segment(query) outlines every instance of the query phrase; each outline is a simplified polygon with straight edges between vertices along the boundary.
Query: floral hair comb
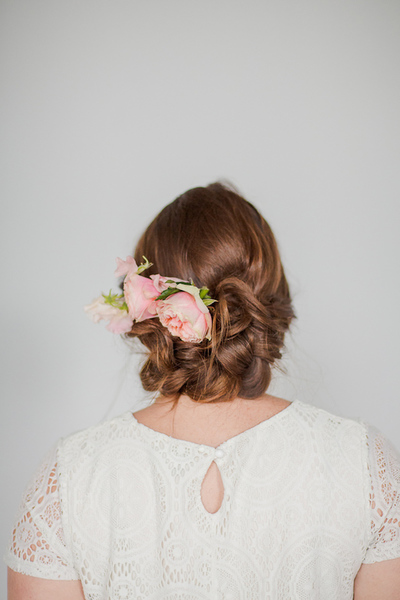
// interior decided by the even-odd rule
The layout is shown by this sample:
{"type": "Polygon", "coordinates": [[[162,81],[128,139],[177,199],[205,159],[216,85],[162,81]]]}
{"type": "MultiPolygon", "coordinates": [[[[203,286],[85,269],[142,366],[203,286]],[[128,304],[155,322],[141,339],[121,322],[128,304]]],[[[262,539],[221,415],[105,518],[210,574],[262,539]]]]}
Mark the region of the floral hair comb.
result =
{"type": "Polygon", "coordinates": [[[153,265],[143,255],[144,263],[138,265],[131,255],[125,261],[117,257],[117,268],[115,272],[116,277],[124,276],[123,294],[112,294],[111,289],[108,295],[103,294],[88,305],[83,308],[95,324],[101,320],[110,320],[106,328],[113,333],[122,334],[130,331],[134,322],[139,322],[151,318],[158,317],[160,321],[172,334],[187,342],[199,343],[205,338],[211,340],[211,316],[208,306],[217,301],[208,296],[209,289],[205,287],[197,288],[192,281],[181,281],[176,278],[162,276],[158,274],[144,277],[139,274],[153,265]]]}

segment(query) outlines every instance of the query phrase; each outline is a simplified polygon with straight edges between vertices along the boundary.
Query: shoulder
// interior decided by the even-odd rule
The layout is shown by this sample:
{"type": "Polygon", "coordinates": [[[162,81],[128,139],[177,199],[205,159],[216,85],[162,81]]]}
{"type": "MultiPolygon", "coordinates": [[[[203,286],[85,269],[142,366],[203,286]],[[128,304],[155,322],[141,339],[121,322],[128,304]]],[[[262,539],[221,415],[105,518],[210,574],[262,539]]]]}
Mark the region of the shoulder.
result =
{"type": "Polygon", "coordinates": [[[337,455],[346,455],[352,463],[361,463],[364,474],[377,487],[382,488],[382,483],[377,484],[383,473],[391,479],[391,484],[385,487],[399,489],[400,479],[400,456],[398,450],[393,444],[378,428],[361,418],[350,418],[339,416],[328,411],[296,400],[295,406],[296,412],[296,419],[300,427],[306,429],[311,437],[317,441],[316,446],[319,452],[337,453],[337,455]]]}
{"type": "Polygon", "coordinates": [[[310,453],[318,456],[320,461],[343,473],[350,471],[365,482],[368,468],[368,425],[359,419],[341,416],[329,411],[300,401],[296,401],[294,409],[296,423],[298,428],[307,439],[307,446],[310,453]]]}
{"type": "Polygon", "coordinates": [[[303,426],[308,428],[316,433],[320,432],[332,438],[337,437],[342,438],[342,436],[358,437],[361,439],[366,440],[368,425],[360,419],[340,416],[329,411],[301,401],[295,400],[295,407],[298,420],[302,422],[303,426]]]}
{"type": "Polygon", "coordinates": [[[89,427],[70,434],[60,439],[57,445],[57,450],[58,460],[61,461],[64,467],[72,467],[76,464],[83,464],[89,459],[96,457],[100,450],[104,450],[116,444],[120,444],[129,441],[133,436],[132,423],[134,422],[131,411],[127,411],[122,414],[89,427]]]}

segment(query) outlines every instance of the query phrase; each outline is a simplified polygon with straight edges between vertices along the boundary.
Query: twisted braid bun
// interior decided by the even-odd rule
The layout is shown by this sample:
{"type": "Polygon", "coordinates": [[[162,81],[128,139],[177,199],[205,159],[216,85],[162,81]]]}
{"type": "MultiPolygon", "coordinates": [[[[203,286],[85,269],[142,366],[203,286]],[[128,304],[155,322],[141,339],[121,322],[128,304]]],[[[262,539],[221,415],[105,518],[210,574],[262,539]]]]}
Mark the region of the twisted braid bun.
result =
{"type": "Polygon", "coordinates": [[[212,317],[211,341],[204,340],[199,344],[189,343],[171,335],[158,319],[150,319],[134,324],[128,338],[137,337],[149,351],[140,375],[145,390],[158,392],[176,403],[182,393],[199,402],[219,402],[231,400],[238,396],[245,398],[256,398],[266,391],[271,381],[273,367],[282,356],[285,335],[295,314],[276,242],[270,227],[255,208],[230,187],[217,182],[205,188],[195,188],[185,193],[163,209],[142,235],[135,252],[137,262],[144,254],[154,263],[148,274],[159,273],[193,281],[199,287],[206,285],[217,302],[209,307],[212,317]]]}

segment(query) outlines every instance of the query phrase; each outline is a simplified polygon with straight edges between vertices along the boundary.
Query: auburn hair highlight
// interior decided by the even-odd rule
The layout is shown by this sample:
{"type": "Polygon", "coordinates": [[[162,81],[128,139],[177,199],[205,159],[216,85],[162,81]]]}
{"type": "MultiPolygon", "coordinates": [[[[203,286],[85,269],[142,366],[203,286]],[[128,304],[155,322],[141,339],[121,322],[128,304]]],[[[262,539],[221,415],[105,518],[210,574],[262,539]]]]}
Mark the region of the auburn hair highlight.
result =
{"type": "Polygon", "coordinates": [[[139,240],[134,253],[135,260],[139,265],[145,255],[154,265],[145,272],[147,276],[158,273],[188,281],[192,280],[197,287],[206,286],[217,301],[208,307],[212,318],[211,340],[204,339],[201,343],[188,343],[174,336],[156,318],[134,323],[126,338],[138,338],[147,349],[148,353],[140,372],[141,382],[146,391],[157,392],[175,405],[183,394],[198,402],[224,402],[233,400],[236,396],[249,399],[258,397],[266,391],[271,381],[273,368],[282,356],[285,334],[295,316],[287,282],[275,238],[269,225],[254,206],[242,197],[232,186],[218,182],[207,186],[190,189],[165,207],[149,225],[139,240]]]}

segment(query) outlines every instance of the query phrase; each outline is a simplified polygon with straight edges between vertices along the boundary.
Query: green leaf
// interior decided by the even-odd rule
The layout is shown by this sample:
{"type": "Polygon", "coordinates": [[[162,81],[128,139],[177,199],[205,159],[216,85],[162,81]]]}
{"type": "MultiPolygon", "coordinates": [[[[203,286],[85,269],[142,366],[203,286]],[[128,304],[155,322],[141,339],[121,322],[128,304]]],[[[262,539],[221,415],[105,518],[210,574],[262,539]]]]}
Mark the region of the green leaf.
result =
{"type": "Polygon", "coordinates": [[[168,283],[174,284],[172,285],[175,286],[179,284],[190,285],[195,285],[190,283],[186,281],[175,281],[170,279],[165,281],[168,283]]]}
{"type": "Polygon", "coordinates": [[[111,288],[110,291],[108,295],[102,294],[105,300],[105,303],[112,305],[118,298],[122,298],[123,296],[123,294],[112,294],[111,288]]]}
{"type": "Polygon", "coordinates": [[[145,262],[140,264],[137,270],[137,274],[139,274],[145,270],[153,266],[153,263],[149,262],[147,258],[145,256],[141,257],[143,258],[145,262]]]}
{"type": "Polygon", "coordinates": [[[200,298],[202,299],[207,297],[209,290],[209,289],[205,287],[201,287],[203,288],[200,288],[200,298]]]}
{"type": "Polygon", "coordinates": [[[182,291],[177,288],[173,288],[169,287],[161,293],[155,300],[164,300],[171,295],[182,291]]]}
{"type": "Polygon", "coordinates": [[[203,299],[202,299],[204,304],[207,306],[208,306],[214,303],[215,302],[219,302],[215,299],[207,298],[203,299]]]}
{"type": "Polygon", "coordinates": [[[112,294],[112,293],[111,289],[108,295],[102,294],[103,297],[106,304],[108,304],[114,307],[122,310],[126,310],[128,313],[128,307],[125,301],[124,300],[124,294],[112,294]]]}

